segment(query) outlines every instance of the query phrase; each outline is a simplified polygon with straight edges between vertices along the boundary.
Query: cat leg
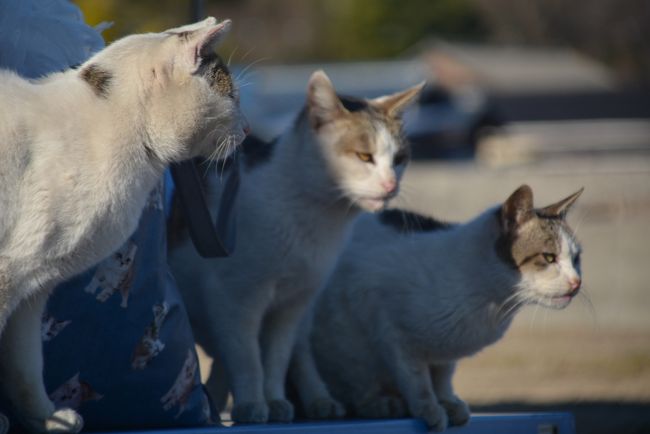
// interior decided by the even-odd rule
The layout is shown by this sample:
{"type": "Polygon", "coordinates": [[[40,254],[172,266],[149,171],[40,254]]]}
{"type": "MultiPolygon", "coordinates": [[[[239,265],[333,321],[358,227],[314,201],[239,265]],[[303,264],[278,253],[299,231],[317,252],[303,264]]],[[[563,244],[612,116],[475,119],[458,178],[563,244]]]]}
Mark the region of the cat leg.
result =
{"type": "Polygon", "coordinates": [[[468,405],[453,393],[452,379],[456,364],[452,363],[436,364],[431,366],[430,370],[434,389],[440,403],[446,410],[450,423],[455,426],[465,425],[470,420],[470,410],[468,405]]]}
{"type": "Polygon", "coordinates": [[[264,397],[263,386],[264,376],[258,339],[261,319],[239,306],[236,313],[231,310],[228,314],[222,311],[215,312],[227,326],[227,330],[220,328],[216,335],[219,351],[219,357],[223,362],[226,369],[233,396],[234,404],[231,415],[232,421],[243,423],[264,423],[268,421],[269,409],[264,397]]]}
{"type": "Polygon", "coordinates": [[[48,291],[43,291],[32,298],[22,301],[9,319],[0,342],[0,376],[4,379],[7,397],[19,413],[22,422],[31,432],[52,433],[77,433],[82,429],[83,420],[73,409],[60,409],[56,411],[46,392],[43,380],[43,362],[41,332],[41,319],[48,296],[48,291]]]}
{"type": "Polygon", "coordinates": [[[422,418],[430,429],[437,431],[444,431],[448,424],[448,418],[445,409],[439,404],[434,390],[428,364],[423,361],[411,355],[398,344],[399,339],[388,339],[384,337],[382,345],[382,356],[388,367],[395,381],[400,392],[405,399],[412,417],[422,418]]]}
{"type": "Polygon", "coordinates": [[[0,413],[0,434],[7,434],[9,430],[10,427],[8,418],[4,415],[5,414],[0,413]]]}
{"type": "Polygon", "coordinates": [[[326,385],[318,371],[316,363],[313,356],[310,339],[312,315],[308,315],[303,321],[296,344],[293,351],[289,374],[292,383],[296,388],[307,418],[314,419],[325,419],[340,418],[345,415],[345,408],[332,397],[326,385]]]}
{"type": "Polygon", "coordinates": [[[286,399],[285,388],[288,368],[298,328],[308,302],[310,292],[304,291],[299,298],[295,298],[268,316],[265,321],[261,337],[261,342],[264,371],[264,386],[265,396],[270,408],[269,420],[279,422],[291,422],[294,417],[294,409],[292,404],[286,399]]]}

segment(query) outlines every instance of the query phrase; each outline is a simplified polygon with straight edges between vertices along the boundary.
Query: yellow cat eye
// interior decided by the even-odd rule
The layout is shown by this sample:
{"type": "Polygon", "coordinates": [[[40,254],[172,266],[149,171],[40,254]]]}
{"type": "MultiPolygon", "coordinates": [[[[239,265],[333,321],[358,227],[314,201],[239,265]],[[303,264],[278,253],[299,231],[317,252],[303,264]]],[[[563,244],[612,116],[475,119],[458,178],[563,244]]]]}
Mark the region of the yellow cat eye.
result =
{"type": "Polygon", "coordinates": [[[556,262],[556,255],[552,253],[542,253],[543,257],[547,263],[552,263],[556,262]]]}
{"type": "Polygon", "coordinates": [[[372,155],[369,153],[367,153],[357,152],[356,155],[361,161],[366,162],[372,162],[373,160],[372,155]]]}

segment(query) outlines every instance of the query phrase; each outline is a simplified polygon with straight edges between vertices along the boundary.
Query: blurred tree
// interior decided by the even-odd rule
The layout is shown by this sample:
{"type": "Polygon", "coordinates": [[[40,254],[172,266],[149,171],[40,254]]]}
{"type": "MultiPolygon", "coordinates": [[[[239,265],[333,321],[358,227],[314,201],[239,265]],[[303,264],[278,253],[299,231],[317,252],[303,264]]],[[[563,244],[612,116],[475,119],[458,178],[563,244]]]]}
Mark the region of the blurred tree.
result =
{"type": "Polygon", "coordinates": [[[400,54],[426,37],[435,36],[454,39],[480,39],[486,36],[485,28],[474,4],[467,0],[360,0],[350,1],[341,0],[327,2],[329,22],[321,21],[323,42],[317,47],[320,57],[349,59],[390,57],[400,54]]]}
{"type": "Polygon", "coordinates": [[[501,42],[528,45],[552,45],[569,46],[613,66],[622,79],[633,82],[645,81],[647,85],[650,81],[650,3],[646,0],[474,0],[481,10],[495,40],[501,42]]]}
{"type": "Polygon", "coordinates": [[[108,42],[132,33],[158,31],[189,22],[190,12],[190,0],[140,0],[136,1],[118,0],[73,0],[83,11],[86,20],[90,25],[95,25],[103,21],[113,22],[112,27],[103,32],[104,39],[108,42]]]}
{"type": "MultiPolygon", "coordinates": [[[[426,36],[434,35],[457,39],[478,39],[486,35],[477,6],[470,0],[214,0],[205,0],[205,13],[222,18],[229,17],[235,21],[234,37],[229,38],[230,47],[226,46],[224,52],[239,46],[234,60],[242,59],[247,52],[253,51],[252,58],[269,57],[274,61],[334,60],[380,58],[398,55],[426,36]]],[[[103,33],[107,41],[134,32],[155,31],[188,22],[191,0],[140,0],[136,2],[124,0],[75,0],[84,12],[88,22],[93,25],[103,21],[114,21],[113,27],[103,33]]]]}
{"type": "MultiPolygon", "coordinates": [[[[305,61],[386,58],[398,55],[425,38],[433,36],[456,40],[492,41],[517,44],[570,46],[614,66],[622,77],[635,81],[650,79],[650,0],[319,0],[205,0],[205,13],[221,18],[229,17],[234,20],[233,34],[221,49],[222,53],[233,53],[234,61],[249,62],[267,58],[273,63],[305,61]]],[[[89,23],[94,24],[104,21],[114,21],[114,26],[103,34],[108,41],[132,32],[157,31],[190,21],[190,0],[102,0],[75,0],[83,10],[89,23]]]]}

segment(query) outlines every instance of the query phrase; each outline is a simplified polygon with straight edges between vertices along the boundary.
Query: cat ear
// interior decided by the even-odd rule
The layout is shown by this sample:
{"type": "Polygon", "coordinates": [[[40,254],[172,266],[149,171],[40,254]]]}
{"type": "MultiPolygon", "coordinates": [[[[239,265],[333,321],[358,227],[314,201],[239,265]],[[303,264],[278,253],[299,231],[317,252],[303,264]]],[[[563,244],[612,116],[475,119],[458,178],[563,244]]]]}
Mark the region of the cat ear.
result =
{"type": "Polygon", "coordinates": [[[213,53],[221,38],[230,30],[231,24],[231,20],[227,19],[217,24],[215,17],[209,17],[203,21],[169,30],[166,32],[175,34],[185,42],[185,56],[188,60],[189,68],[192,74],[197,70],[201,63],[202,58],[213,53]]]}
{"type": "Polygon", "coordinates": [[[550,217],[557,217],[564,218],[566,214],[584,190],[584,186],[582,188],[568,197],[558,202],[538,210],[538,213],[543,216],[550,217]]]}
{"type": "Polygon", "coordinates": [[[403,91],[369,100],[371,105],[392,117],[400,117],[407,107],[412,104],[420,94],[426,83],[425,80],[417,85],[403,91]]]}
{"type": "Polygon", "coordinates": [[[501,222],[504,232],[512,232],[519,226],[526,222],[534,216],[533,203],[533,194],[532,190],[529,186],[524,184],[515,191],[510,196],[503,204],[501,210],[501,222]]]}
{"type": "Polygon", "coordinates": [[[331,82],[328,77],[321,69],[312,74],[308,83],[307,98],[307,108],[310,124],[315,131],[324,125],[346,114],[347,110],[343,106],[331,82]]]}

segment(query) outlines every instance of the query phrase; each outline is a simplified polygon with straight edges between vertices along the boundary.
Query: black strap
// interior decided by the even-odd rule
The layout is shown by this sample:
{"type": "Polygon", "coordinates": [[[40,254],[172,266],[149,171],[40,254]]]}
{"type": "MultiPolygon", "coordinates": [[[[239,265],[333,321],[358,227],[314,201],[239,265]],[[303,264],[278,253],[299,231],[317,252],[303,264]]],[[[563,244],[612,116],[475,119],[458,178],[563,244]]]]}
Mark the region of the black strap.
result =
{"type": "Polygon", "coordinates": [[[175,186],[178,192],[184,214],[186,218],[190,235],[197,252],[203,257],[227,257],[234,251],[236,234],[235,204],[239,185],[239,179],[238,164],[233,164],[226,180],[220,200],[218,214],[215,221],[212,217],[208,208],[200,178],[194,161],[189,160],[184,162],[172,165],[171,171],[175,186]]]}

